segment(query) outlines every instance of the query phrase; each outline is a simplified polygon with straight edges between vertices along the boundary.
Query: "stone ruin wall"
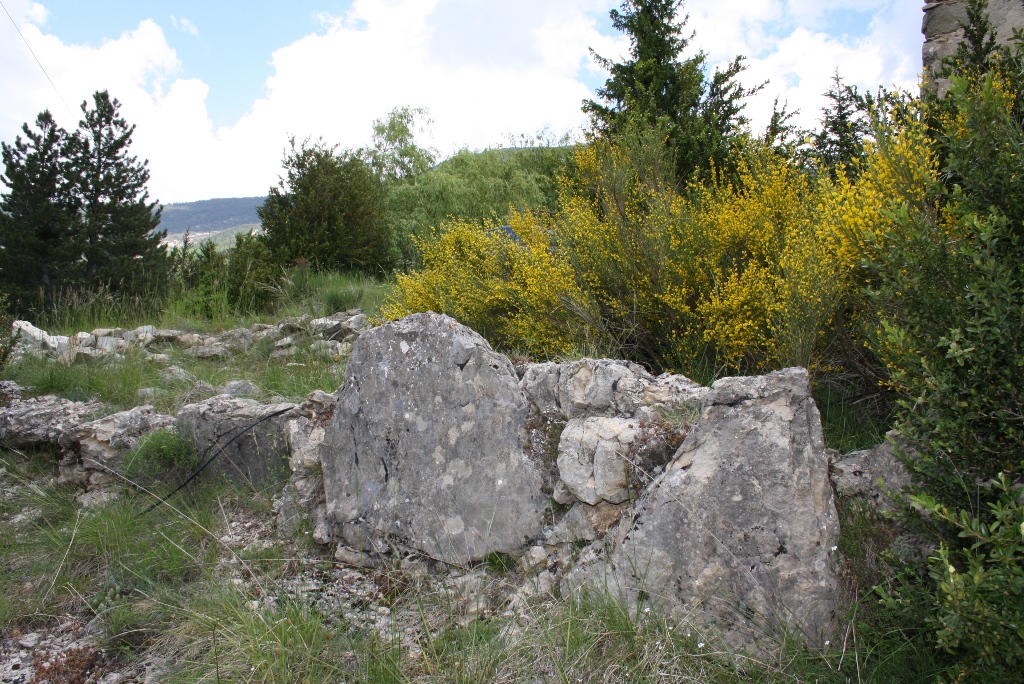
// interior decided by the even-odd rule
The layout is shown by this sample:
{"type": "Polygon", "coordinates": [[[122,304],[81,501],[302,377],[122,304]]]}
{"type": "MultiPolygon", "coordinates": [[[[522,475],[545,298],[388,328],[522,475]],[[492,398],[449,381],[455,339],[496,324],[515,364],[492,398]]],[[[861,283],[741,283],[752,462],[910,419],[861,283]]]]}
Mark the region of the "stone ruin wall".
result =
{"type": "MultiPolygon", "coordinates": [[[[923,66],[928,75],[932,74],[941,67],[942,60],[955,54],[958,45],[964,33],[960,23],[966,23],[968,0],[937,0],[924,3],[924,15],[922,28],[925,38],[923,49],[923,66]]],[[[992,26],[995,30],[999,44],[1006,44],[1012,39],[1014,28],[1024,28],[1024,0],[988,0],[987,6],[992,26]]]]}

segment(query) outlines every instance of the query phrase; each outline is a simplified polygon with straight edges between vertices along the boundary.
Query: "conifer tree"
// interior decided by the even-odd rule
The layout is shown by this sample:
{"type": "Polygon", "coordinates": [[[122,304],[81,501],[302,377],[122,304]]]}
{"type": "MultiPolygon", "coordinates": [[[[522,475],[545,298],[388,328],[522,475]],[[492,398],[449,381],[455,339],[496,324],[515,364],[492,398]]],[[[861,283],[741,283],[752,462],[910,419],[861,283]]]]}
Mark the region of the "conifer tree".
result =
{"type": "Polygon", "coordinates": [[[631,41],[630,56],[625,62],[618,63],[591,52],[598,64],[610,72],[610,77],[596,93],[602,102],[587,99],[582,107],[591,117],[593,127],[598,134],[612,137],[637,127],[664,126],[668,134],[667,144],[674,154],[679,181],[684,183],[692,176],[705,176],[714,168],[727,171],[732,162],[730,152],[746,123],[742,100],[761,88],[746,89],[736,79],[744,69],[742,57],[738,57],[723,70],[716,70],[710,77],[706,76],[706,55],[703,51],[687,59],[680,58],[692,39],[683,35],[686,19],[677,18],[683,0],[624,0],[620,10],[611,10],[610,15],[614,27],[628,35],[631,41]]]}
{"type": "Polygon", "coordinates": [[[37,115],[34,128],[25,123],[22,128],[25,138],[18,136],[12,144],[2,143],[2,158],[5,169],[2,179],[8,190],[0,199],[0,287],[11,296],[11,304],[17,309],[23,310],[46,301],[52,289],[76,284],[79,275],[76,262],[80,253],[78,203],[73,184],[68,181],[67,149],[70,141],[68,134],[58,126],[48,110],[37,115]]]}
{"type": "Polygon", "coordinates": [[[119,115],[120,103],[105,91],[94,93],[92,109],[84,101],[81,106],[84,115],[71,146],[70,165],[82,207],[82,251],[86,280],[91,285],[107,285],[116,290],[138,289],[158,281],[167,265],[166,248],[160,244],[166,232],[157,230],[161,212],[157,202],[150,202],[146,185],[149,179],[148,163],[128,154],[134,127],[119,115]]]}
{"type": "Polygon", "coordinates": [[[856,163],[860,161],[864,153],[864,140],[870,132],[870,124],[866,111],[868,107],[868,100],[858,92],[856,87],[844,84],[837,71],[833,76],[832,85],[825,95],[829,103],[823,110],[821,129],[813,137],[814,154],[817,162],[823,172],[827,171],[834,180],[841,167],[848,178],[852,177],[857,173],[856,163]]]}

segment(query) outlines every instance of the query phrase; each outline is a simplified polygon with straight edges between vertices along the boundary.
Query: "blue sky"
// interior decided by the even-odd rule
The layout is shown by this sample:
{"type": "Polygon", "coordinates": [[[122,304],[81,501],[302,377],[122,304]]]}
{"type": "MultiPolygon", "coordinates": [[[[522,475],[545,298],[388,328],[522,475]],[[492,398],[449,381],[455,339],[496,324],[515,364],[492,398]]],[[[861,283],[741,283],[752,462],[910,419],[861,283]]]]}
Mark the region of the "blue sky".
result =
{"type": "MultiPolygon", "coordinates": [[[[43,0],[2,0],[74,113],[66,110],[6,16],[0,16],[0,140],[12,139],[21,123],[48,107],[66,127],[77,122],[76,104],[97,89],[108,89],[123,102],[125,116],[137,126],[134,152],[150,160],[152,193],[165,202],[261,194],[276,180],[282,152],[290,135],[319,137],[348,147],[367,143],[373,121],[397,105],[428,107],[433,122],[423,130],[421,141],[448,155],[460,148],[506,144],[511,136],[545,130],[556,135],[579,130],[585,123],[578,105],[606,78],[587,55],[589,46],[614,59],[629,46],[612,28],[606,13],[618,0],[297,0],[287,3],[254,0],[246,3],[142,0],[43,0]]],[[[801,123],[814,124],[833,70],[862,87],[888,86],[915,87],[920,64],[922,0],[688,0],[683,6],[697,35],[693,46],[707,51],[712,66],[741,53],[749,57],[746,83],[772,82],[747,108],[755,127],[765,123],[775,96],[801,110],[801,123]]]]}

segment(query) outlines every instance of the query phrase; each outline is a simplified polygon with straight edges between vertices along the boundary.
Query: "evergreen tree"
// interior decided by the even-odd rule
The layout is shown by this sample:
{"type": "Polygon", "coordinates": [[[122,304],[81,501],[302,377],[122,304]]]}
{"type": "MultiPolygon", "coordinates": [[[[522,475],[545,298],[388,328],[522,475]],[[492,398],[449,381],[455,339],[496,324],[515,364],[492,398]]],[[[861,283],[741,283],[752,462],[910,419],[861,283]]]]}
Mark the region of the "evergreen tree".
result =
{"type": "Polygon", "coordinates": [[[355,270],[371,273],[388,272],[395,264],[395,250],[386,212],[384,184],[373,169],[358,153],[340,152],[322,142],[297,144],[292,138],[291,151],[284,160],[285,175],[276,187],[272,187],[265,202],[258,210],[267,245],[276,262],[286,267],[307,261],[317,268],[355,270]]]}
{"type": "Polygon", "coordinates": [[[844,84],[837,71],[833,77],[832,86],[825,94],[829,101],[828,106],[824,108],[821,128],[813,138],[814,155],[821,171],[827,171],[835,179],[841,167],[847,176],[852,178],[857,173],[857,164],[864,155],[864,140],[870,132],[870,122],[866,112],[868,105],[866,98],[860,95],[856,87],[844,84]]]}
{"type": "Polygon", "coordinates": [[[92,109],[84,101],[81,106],[84,116],[73,139],[70,167],[74,174],[73,181],[80,195],[82,211],[82,252],[87,281],[92,285],[105,284],[116,290],[139,289],[159,282],[168,265],[166,248],[160,244],[166,232],[156,230],[162,213],[156,201],[150,202],[146,185],[149,179],[148,163],[128,154],[134,127],[119,115],[120,103],[105,91],[94,93],[92,109]]]}
{"type": "Polygon", "coordinates": [[[81,276],[76,263],[80,255],[78,203],[73,184],[68,181],[67,149],[69,144],[69,135],[57,125],[49,111],[44,111],[37,116],[34,129],[25,123],[22,128],[25,138],[17,137],[12,145],[2,143],[2,158],[5,168],[2,179],[8,190],[0,200],[0,284],[11,297],[14,308],[23,311],[45,302],[54,288],[77,285],[81,276]]]}
{"type": "Polygon", "coordinates": [[[723,70],[716,70],[709,79],[706,75],[706,53],[679,60],[691,40],[683,35],[686,19],[677,19],[682,0],[624,0],[620,10],[611,10],[610,15],[614,27],[630,36],[630,58],[618,64],[591,51],[598,64],[610,72],[610,79],[596,92],[603,103],[592,100],[584,101],[583,108],[591,117],[593,127],[601,136],[612,137],[623,133],[631,127],[665,126],[668,136],[667,143],[675,157],[679,180],[684,183],[693,176],[706,176],[712,168],[728,170],[733,162],[730,152],[746,124],[742,100],[761,88],[746,89],[735,79],[744,69],[742,57],[738,57],[723,70]]]}

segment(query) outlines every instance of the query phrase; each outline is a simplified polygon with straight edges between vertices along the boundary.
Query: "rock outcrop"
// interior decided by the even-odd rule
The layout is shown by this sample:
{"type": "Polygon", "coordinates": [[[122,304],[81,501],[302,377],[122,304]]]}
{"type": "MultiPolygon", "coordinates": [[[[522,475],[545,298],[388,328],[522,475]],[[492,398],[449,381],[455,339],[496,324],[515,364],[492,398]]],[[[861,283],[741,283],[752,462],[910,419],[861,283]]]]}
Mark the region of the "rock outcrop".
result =
{"type": "Polygon", "coordinates": [[[347,544],[357,549],[386,534],[436,559],[459,565],[478,560],[495,551],[518,553],[526,542],[539,536],[548,502],[539,468],[524,454],[528,402],[509,359],[493,351],[483,337],[446,316],[428,313],[410,316],[365,332],[353,346],[336,411],[325,433],[322,456],[328,514],[347,544]]]}
{"type": "Polygon", "coordinates": [[[266,404],[250,399],[236,398],[229,395],[218,395],[207,400],[184,406],[176,416],[176,426],[180,434],[191,441],[200,459],[205,460],[223,446],[223,452],[209,465],[208,472],[259,488],[286,478],[289,453],[286,437],[287,413],[297,408],[296,404],[286,403],[266,404]],[[279,412],[285,412],[275,417],[267,417],[279,412]],[[262,420],[259,424],[246,431],[252,425],[262,420]]]}
{"type": "Polygon", "coordinates": [[[51,445],[56,446],[61,436],[77,427],[84,422],[91,420],[108,410],[104,405],[94,402],[75,402],[50,395],[30,399],[13,401],[9,407],[0,411],[0,440],[16,447],[28,446],[51,445]]]}
{"type": "Polygon", "coordinates": [[[120,472],[123,457],[135,448],[143,438],[156,431],[173,427],[175,423],[174,417],[158,413],[152,406],[141,406],[84,423],[63,432],[58,440],[63,450],[59,466],[60,480],[67,482],[77,482],[85,485],[89,491],[119,481],[111,472],[120,472]]]}
{"type": "Polygon", "coordinates": [[[734,647],[749,648],[763,638],[791,632],[815,645],[831,637],[836,622],[836,581],[832,566],[839,527],[829,479],[819,415],[811,395],[807,373],[802,369],[790,369],[760,377],[723,379],[715,383],[697,427],[690,434],[667,469],[641,496],[631,516],[623,519],[601,546],[590,549],[581,565],[570,572],[565,581],[566,591],[585,586],[607,587],[630,604],[649,599],[675,618],[712,628],[734,647]]]}

